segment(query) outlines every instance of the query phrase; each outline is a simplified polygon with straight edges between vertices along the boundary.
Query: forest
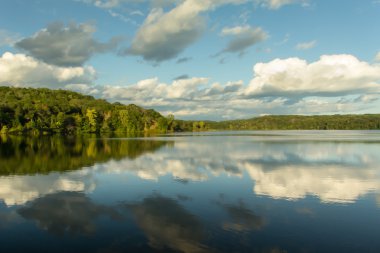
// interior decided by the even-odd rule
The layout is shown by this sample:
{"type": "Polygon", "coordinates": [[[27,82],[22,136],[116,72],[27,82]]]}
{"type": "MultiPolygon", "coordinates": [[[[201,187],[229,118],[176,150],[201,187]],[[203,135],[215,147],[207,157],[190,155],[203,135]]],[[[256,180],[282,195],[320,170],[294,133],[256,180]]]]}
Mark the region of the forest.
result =
{"type": "MultiPolygon", "coordinates": [[[[41,88],[28,88],[0,87],[0,134],[23,134],[27,133],[40,134],[52,134],[57,133],[65,135],[82,134],[97,134],[101,133],[124,134],[158,133],[190,131],[247,130],[355,130],[380,129],[380,114],[346,115],[320,115],[316,116],[284,115],[265,116],[248,119],[224,121],[188,121],[175,119],[173,115],[164,116],[152,109],[145,109],[133,104],[129,105],[118,103],[110,103],[104,100],[66,90],[52,90],[41,88]]],[[[251,112],[254,114],[254,107],[251,112]]]]}
{"type": "Polygon", "coordinates": [[[359,115],[353,114],[355,115],[315,115],[311,116],[291,115],[282,115],[264,116],[250,119],[225,121],[219,122],[205,122],[206,128],[216,130],[373,130],[380,129],[380,114],[363,114],[359,115]]]}
{"type": "Polygon", "coordinates": [[[29,132],[39,134],[59,133],[64,134],[93,133],[108,133],[112,132],[121,133],[158,132],[165,132],[169,129],[171,129],[174,118],[170,115],[166,118],[157,112],[153,110],[144,109],[135,105],[125,105],[118,103],[110,103],[104,100],[65,90],[53,90],[41,88],[36,89],[32,88],[24,88],[0,87],[0,129],[1,133],[21,134],[29,132]]]}

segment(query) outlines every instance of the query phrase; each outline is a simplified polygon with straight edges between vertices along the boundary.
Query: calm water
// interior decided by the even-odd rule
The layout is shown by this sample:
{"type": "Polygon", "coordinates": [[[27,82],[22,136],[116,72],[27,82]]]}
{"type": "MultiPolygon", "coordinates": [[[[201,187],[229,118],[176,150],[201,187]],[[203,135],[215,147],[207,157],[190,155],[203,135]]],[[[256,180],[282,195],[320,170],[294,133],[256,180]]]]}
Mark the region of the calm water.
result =
{"type": "Polygon", "coordinates": [[[380,252],[380,132],[372,131],[327,131],[321,132],[303,131],[277,132],[233,132],[188,134],[143,138],[77,138],[65,139],[56,137],[35,139],[0,137],[0,252],[232,252],[380,252]]]}

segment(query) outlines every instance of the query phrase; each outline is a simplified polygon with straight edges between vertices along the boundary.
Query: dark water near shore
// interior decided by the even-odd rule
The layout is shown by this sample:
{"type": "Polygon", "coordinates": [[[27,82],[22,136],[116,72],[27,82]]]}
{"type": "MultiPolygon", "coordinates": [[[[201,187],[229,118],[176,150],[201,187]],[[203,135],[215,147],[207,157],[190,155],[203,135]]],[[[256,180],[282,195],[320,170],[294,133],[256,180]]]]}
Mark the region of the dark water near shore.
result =
{"type": "Polygon", "coordinates": [[[380,252],[380,131],[279,131],[257,132],[229,132],[186,134],[140,138],[74,138],[42,137],[38,139],[0,136],[0,252],[246,252],[380,252]]]}

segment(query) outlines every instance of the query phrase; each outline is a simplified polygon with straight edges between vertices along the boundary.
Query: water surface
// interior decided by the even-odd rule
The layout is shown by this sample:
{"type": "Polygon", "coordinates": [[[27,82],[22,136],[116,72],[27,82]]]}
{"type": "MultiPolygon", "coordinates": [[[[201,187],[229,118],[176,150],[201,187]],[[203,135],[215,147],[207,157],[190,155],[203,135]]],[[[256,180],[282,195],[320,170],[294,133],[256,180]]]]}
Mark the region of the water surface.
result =
{"type": "Polygon", "coordinates": [[[186,133],[173,135],[139,138],[113,138],[79,137],[73,138],[43,137],[38,139],[2,136],[0,142],[0,252],[225,252],[380,252],[380,131],[256,131],[248,132],[186,133]]]}

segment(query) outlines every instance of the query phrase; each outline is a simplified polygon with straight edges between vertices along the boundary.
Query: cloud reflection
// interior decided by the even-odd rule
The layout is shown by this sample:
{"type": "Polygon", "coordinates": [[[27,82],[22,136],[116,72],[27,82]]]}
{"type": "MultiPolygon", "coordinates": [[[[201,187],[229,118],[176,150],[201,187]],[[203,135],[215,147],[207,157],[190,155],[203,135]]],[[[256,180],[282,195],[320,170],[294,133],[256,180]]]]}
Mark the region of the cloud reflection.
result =
{"type": "Polygon", "coordinates": [[[48,175],[28,176],[0,177],[0,200],[3,200],[7,206],[18,205],[22,205],[46,194],[62,191],[91,192],[95,189],[96,183],[92,175],[85,170],[79,173],[73,172],[67,173],[63,175],[58,173],[52,173],[48,175]]]}
{"type": "Polygon", "coordinates": [[[256,215],[253,211],[248,208],[244,202],[241,201],[237,204],[221,204],[226,211],[229,215],[231,221],[227,221],[223,223],[223,229],[230,231],[243,232],[253,230],[260,230],[265,225],[265,221],[263,217],[256,215]]]}
{"type": "Polygon", "coordinates": [[[0,199],[7,205],[20,205],[44,195],[61,191],[92,192],[96,186],[95,173],[98,181],[102,179],[102,174],[127,174],[132,177],[136,176],[142,179],[157,181],[164,176],[171,175],[174,180],[190,184],[194,181],[204,182],[217,177],[234,177],[238,178],[249,177],[252,181],[252,189],[255,194],[268,196],[274,198],[293,199],[300,199],[310,195],[318,197],[322,202],[347,203],[352,203],[362,196],[375,191],[380,191],[380,175],[379,171],[380,157],[378,153],[378,143],[362,142],[301,140],[283,139],[279,138],[272,140],[250,136],[200,136],[189,139],[185,137],[176,137],[174,145],[165,146],[152,152],[143,153],[137,157],[112,160],[78,171],[61,174],[53,173],[47,175],[0,177],[0,199]]]}
{"type": "Polygon", "coordinates": [[[349,203],[356,201],[359,197],[371,192],[380,190],[380,176],[378,172],[380,161],[376,144],[353,142],[286,141],[275,142],[261,141],[253,142],[242,139],[222,142],[206,139],[202,141],[176,142],[174,148],[161,150],[154,154],[148,154],[140,157],[133,161],[129,160],[108,163],[102,167],[108,171],[129,171],[141,178],[149,180],[156,180],[165,175],[171,175],[177,180],[190,181],[205,181],[217,176],[240,177],[247,175],[254,181],[253,191],[257,194],[269,196],[273,198],[298,199],[311,195],[318,197],[324,202],[349,203]]]}
{"type": "Polygon", "coordinates": [[[307,167],[291,166],[283,166],[271,171],[265,171],[260,164],[250,164],[246,163],[244,164],[250,176],[255,182],[253,189],[256,194],[270,196],[274,198],[297,199],[303,198],[309,195],[315,195],[324,202],[333,202],[346,203],[355,202],[361,196],[372,191],[380,190],[380,182],[376,170],[369,169],[367,170],[360,170],[360,168],[350,169],[344,167],[324,166],[326,167],[312,166],[307,167]]]}
{"type": "Polygon", "coordinates": [[[144,199],[141,203],[128,206],[132,211],[140,228],[143,230],[149,241],[150,246],[156,249],[162,250],[168,247],[172,249],[187,253],[204,252],[208,252],[202,247],[201,242],[203,238],[203,229],[201,224],[195,216],[191,214],[175,200],[165,197],[159,195],[155,195],[144,199]]]}
{"type": "Polygon", "coordinates": [[[96,230],[95,220],[102,215],[110,217],[113,219],[118,219],[118,214],[111,208],[93,203],[85,194],[73,192],[61,192],[47,195],[18,210],[18,212],[23,218],[33,220],[36,222],[39,227],[55,235],[62,235],[66,233],[77,234],[93,234],[96,230]]]}

